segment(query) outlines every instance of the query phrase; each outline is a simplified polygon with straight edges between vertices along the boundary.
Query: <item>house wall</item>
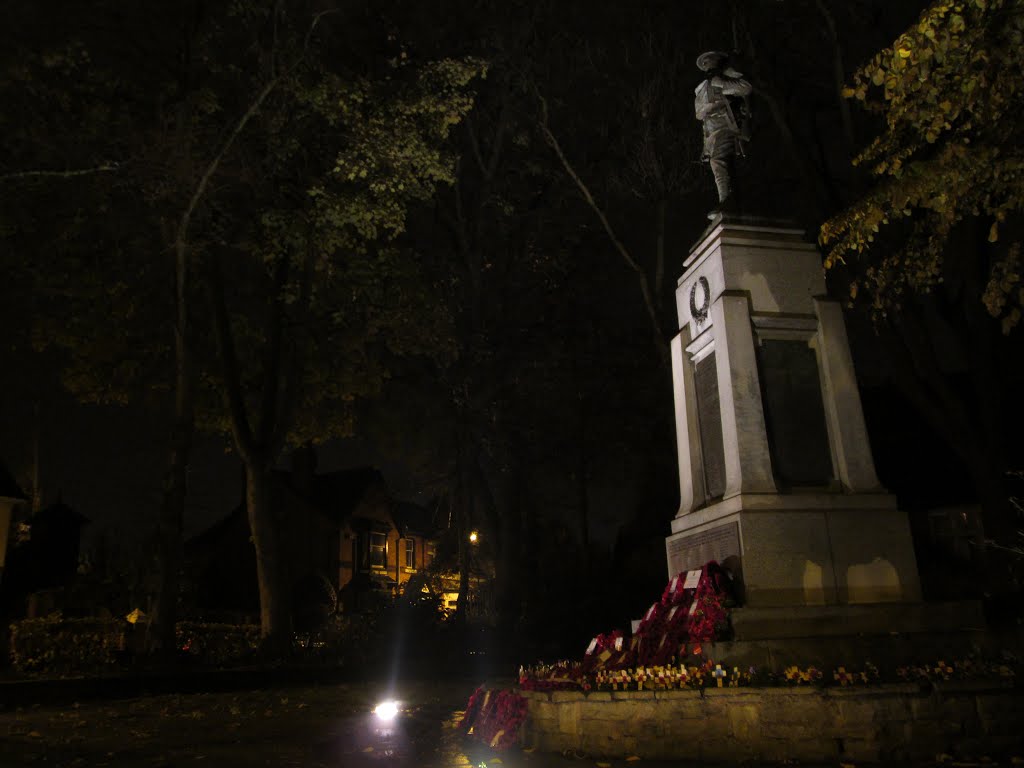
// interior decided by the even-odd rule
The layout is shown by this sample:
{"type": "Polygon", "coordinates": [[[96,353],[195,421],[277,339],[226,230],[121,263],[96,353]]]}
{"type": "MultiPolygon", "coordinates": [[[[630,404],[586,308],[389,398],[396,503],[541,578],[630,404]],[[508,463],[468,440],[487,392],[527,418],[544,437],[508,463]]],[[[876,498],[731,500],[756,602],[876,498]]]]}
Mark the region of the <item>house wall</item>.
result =
{"type": "MultiPolygon", "coordinates": [[[[392,527],[386,536],[386,566],[382,568],[373,568],[372,572],[393,580],[396,578],[396,565],[399,585],[404,586],[414,574],[430,565],[431,559],[427,551],[427,546],[433,540],[418,534],[410,534],[401,538],[398,531],[392,527]],[[405,544],[406,539],[412,539],[415,544],[415,561],[412,566],[407,562],[405,544]]],[[[337,538],[338,553],[337,558],[337,585],[340,590],[350,583],[356,574],[356,548],[360,541],[358,533],[347,526],[337,538]]]]}
{"type": "Polygon", "coordinates": [[[12,498],[0,496],[0,579],[2,579],[13,515],[14,506],[21,501],[12,498]]]}

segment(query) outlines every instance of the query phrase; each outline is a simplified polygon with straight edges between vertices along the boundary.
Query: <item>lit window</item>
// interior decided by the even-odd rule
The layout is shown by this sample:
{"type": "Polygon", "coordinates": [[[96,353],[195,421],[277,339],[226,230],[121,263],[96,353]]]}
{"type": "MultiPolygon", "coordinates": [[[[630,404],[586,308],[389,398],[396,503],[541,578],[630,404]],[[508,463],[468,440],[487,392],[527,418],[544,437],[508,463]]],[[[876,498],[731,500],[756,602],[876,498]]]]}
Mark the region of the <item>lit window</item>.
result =
{"type": "Polygon", "coordinates": [[[415,540],[411,538],[405,538],[405,561],[406,567],[412,569],[416,568],[416,553],[415,540]]]}
{"type": "Polygon", "coordinates": [[[385,568],[387,564],[386,545],[386,535],[382,533],[371,532],[369,535],[369,563],[371,567],[385,568]]]}

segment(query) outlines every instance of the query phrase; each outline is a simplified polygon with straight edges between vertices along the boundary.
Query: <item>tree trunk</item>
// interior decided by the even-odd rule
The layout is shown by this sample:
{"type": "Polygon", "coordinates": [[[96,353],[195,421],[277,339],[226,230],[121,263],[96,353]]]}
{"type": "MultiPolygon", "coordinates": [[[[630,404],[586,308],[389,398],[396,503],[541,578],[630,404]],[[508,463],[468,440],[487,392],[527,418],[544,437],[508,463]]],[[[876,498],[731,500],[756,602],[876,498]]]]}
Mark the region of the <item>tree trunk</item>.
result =
{"type": "Polygon", "coordinates": [[[277,521],[274,515],[272,501],[270,497],[272,469],[258,462],[246,462],[246,503],[253,544],[255,550],[260,604],[260,617],[263,653],[272,658],[279,658],[289,651],[291,644],[291,614],[289,602],[288,577],[281,547],[277,521]]]}
{"type": "Polygon", "coordinates": [[[188,469],[194,430],[194,389],[193,362],[190,344],[190,318],[188,294],[189,276],[184,230],[179,230],[176,252],[175,390],[175,412],[168,472],[166,477],[159,526],[159,578],[155,603],[146,638],[146,653],[153,656],[170,657],[176,647],[177,608],[182,564],[182,533],[188,469]]]}
{"type": "Polygon", "coordinates": [[[472,504],[471,475],[468,465],[467,446],[467,430],[462,429],[458,437],[457,458],[456,470],[457,476],[456,512],[459,561],[459,589],[454,618],[457,626],[465,625],[467,619],[470,583],[470,562],[473,546],[468,540],[472,516],[470,508],[472,504]]]}
{"type": "Polygon", "coordinates": [[[170,465],[163,494],[158,532],[159,576],[153,611],[146,638],[146,651],[148,655],[164,660],[171,660],[176,648],[176,625],[178,618],[178,602],[181,581],[180,576],[183,562],[182,549],[183,514],[186,497],[188,464],[191,447],[193,426],[190,412],[180,412],[176,414],[173,444],[170,459],[170,465]]]}

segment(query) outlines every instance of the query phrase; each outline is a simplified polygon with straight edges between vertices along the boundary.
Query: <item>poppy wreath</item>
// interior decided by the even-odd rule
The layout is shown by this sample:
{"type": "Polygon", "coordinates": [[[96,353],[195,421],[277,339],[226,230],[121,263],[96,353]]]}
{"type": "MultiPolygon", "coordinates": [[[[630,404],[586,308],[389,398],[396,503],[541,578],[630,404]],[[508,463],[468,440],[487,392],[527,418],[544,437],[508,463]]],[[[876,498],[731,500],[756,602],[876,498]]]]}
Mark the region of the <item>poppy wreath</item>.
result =
{"type": "MultiPolygon", "coordinates": [[[[521,727],[526,718],[527,710],[527,703],[525,698],[511,690],[483,691],[482,687],[476,690],[470,700],[471,705],[477,695],[482,693],[482,699],[469,726],[463,729],[466,718],[461,721],[459,727],[464,733],[496,750],[506,750],[518,741],[521,727]]],[[[467,715],[472,708],[467,704],[467,715]]]]}
{"type": "Polygon", "coordinates": [[[694,655],[701,655],[697,644],[728,637],[730,630],[728,609],[737,603],[731,574],[715,561],[710,561],[701,568],[696,588],[684,589],[685,575],[681,574],[671,580],[663,591],[659,600],[648,609],[632,637],[626,640],[618,630],[596,636],[581,663],[537,667],[520,674],[520,688],[524,690],[551,690],[585,688],[590,678],[609,677],[603,673],[641,668],[666,666],[687,655],[689,645],[694,655]]]}
{"type": "Polygon", "coordinates": [[[714,561],[710,561],[703,567],[698,585],[687,607],[687,638],[692,644],[726,638],[730,632],[728,608],[736,604],[733,580],[727,570],[714,561]]]}
{"type": "Polygon", "coordinates": [[[653,606],[638,627],[637,634],[640,638],[638,660],[642,665],[665,665],[675,657],[685,655],[686,643],[705,642],[728,636],[729,628],[727,607],[735,604],[732,578],[726,569],[713,560],[702,567],[696,589],[683,589],[685,581],[681,574],[670,581],[664,590],[660,601],[653,606]]]}
{"type": "Polygon", "coordinates": [[[487,694],[487,692],[483,686],[479,686],[474,690],[469,699],[464,713],[457,726],[457,729],[464,734],[468,733],[473,726],[480,712],[487,694]]]}
{"type": "Polygon", "coordinates": [[[624,642],[621,630],[615,630],[608,633],[598,635],[593,641],[584,657],[582,664],[582,674],[589,674],[598,668],[607,668],[611,660],[617,655],[624,642]]]}
{"type": "Polygon", "coordinates": [[[519,686],[521,690],[543,691],[566,690],[576,690],[580,688],[585,676],[585,671],[582,664],[570,662],[559,662],[551,665],[539,665],[528,670],[521,668],[519,678],[519,686]]]}

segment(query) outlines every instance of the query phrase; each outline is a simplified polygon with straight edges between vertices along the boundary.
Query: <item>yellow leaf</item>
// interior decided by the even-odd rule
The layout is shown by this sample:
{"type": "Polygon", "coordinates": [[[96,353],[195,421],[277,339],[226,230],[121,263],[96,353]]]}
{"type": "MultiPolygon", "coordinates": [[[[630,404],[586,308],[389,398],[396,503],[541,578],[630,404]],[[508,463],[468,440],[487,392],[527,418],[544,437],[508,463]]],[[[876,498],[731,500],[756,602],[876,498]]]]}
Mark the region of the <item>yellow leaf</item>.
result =
{"type": "Polygon", "coordinates": [[[910,57],[911,53],[911,49],[904,47],[900,47],[898,50],[898,54],[901,58],[905,59],[910,57]]]}
{"type": "Polygon", "coordinates": [[[597,768],[611,768],[611,763],[605,762],[597,762],[596,764],[597,768]]]}
{"type": "Polygon", "coordinates": [[[884,83],[885,79],[885,72],[880,68],[873,73],[872,77],[872,81],[876,86],[880,86],[884,83]]]}
{"type": "Polygon", "coordinates": [[[990,229],[988,237],[988,242],[996,242],[998,239],[998,222],[993,222],[990,229]]]}
{"type": "Polygon", "coordinates": [[[638,756],[633,755],[635,756],[630,756],[626,758],[627,763],[628,762],[634,762],[639,761],[642,759],[638,756]]]}
{"type": "Polygon", "coordinates": [[[850,98],[854,96],[856,92],[853,88],[848,87],[844,87],[841,92],[842,98],[850,98]]]}
{"type": "Polygon", "coordinates": [[[374,751],[374,749],[372,746],[368,746],[363,749],[364,754],[365,753],[370,753],[374,751]]]}

